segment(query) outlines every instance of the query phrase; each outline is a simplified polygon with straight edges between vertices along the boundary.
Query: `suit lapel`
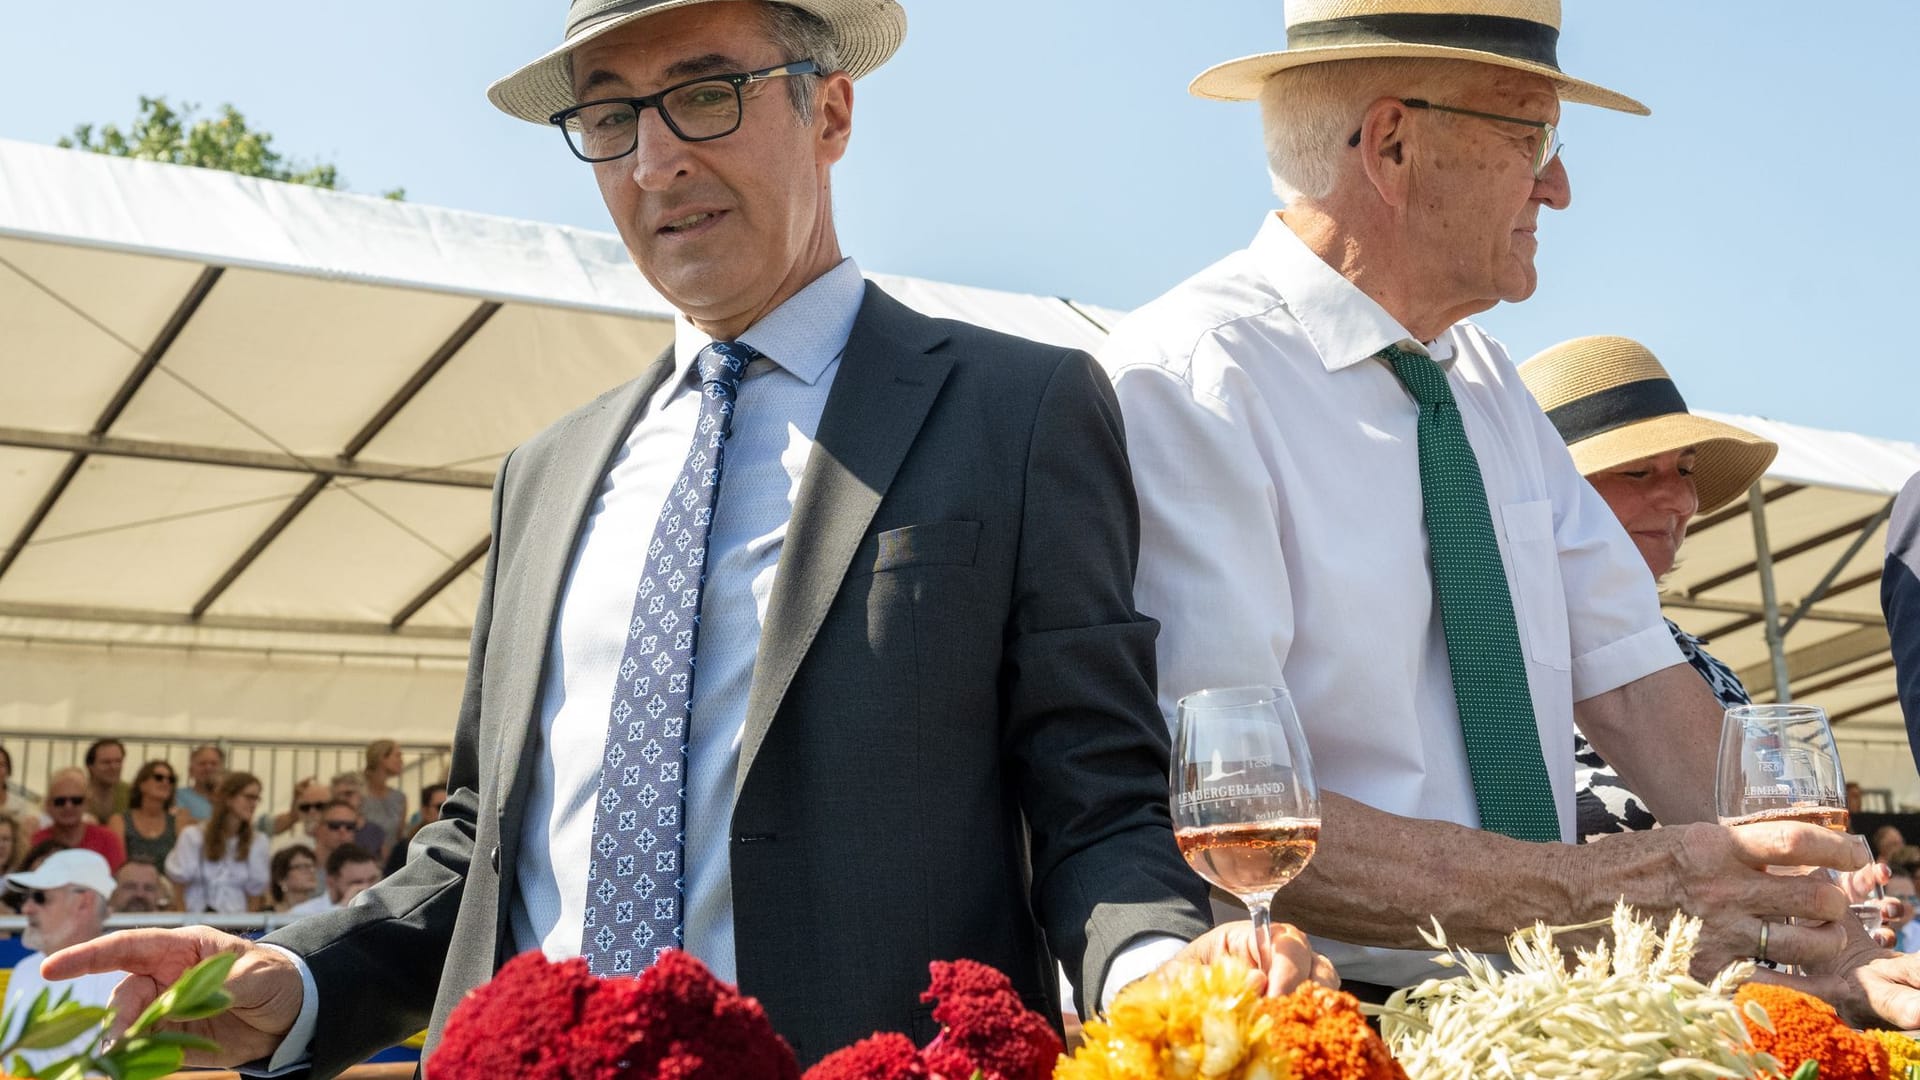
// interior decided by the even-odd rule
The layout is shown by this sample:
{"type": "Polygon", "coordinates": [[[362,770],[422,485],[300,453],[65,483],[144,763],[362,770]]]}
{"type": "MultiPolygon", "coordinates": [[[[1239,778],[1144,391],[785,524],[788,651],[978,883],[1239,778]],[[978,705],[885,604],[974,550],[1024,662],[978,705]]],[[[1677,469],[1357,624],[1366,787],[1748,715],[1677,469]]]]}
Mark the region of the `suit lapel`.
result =
{"type": "Polygon", "coordinates": [[[495,790],[502,792],[496,811],[500,814],[502,877],[518,849],[524,798],[538,744],[529,736],[538,725],[537,708],[560,598],[579,538],[608,469],[655,392],[673,370],[674,352],[671,343],[639,377],[602,400],[601,407],[572,418],[570,429],[554,433],[551,452],[530,465],[533,471],[517,484],[520,504],[505,515],[519,524],[522,573],[530,592],[505,603],[496,596],[496,609],[515,612],[517,625],[504,630],[517,635],[521,655],[542,657],[540,668],[531,679],[504,679],[487,687],[490,692],[502,692],[505,699],[482,714],[499,725],[500,743],[495,790]],[[571,528],[546,528],[546,524],[571,523],[571,528]]]}
{"type": "Polygon", "coordinates": [[[930,352],[947,338],[937,325],[870,284],[848,340],[795,501],[762,630],[748,702],[735,785],[736,799],[794,674],[815,637],[879,505],[926,418],[951,366],[951,358],[930,352]]]}

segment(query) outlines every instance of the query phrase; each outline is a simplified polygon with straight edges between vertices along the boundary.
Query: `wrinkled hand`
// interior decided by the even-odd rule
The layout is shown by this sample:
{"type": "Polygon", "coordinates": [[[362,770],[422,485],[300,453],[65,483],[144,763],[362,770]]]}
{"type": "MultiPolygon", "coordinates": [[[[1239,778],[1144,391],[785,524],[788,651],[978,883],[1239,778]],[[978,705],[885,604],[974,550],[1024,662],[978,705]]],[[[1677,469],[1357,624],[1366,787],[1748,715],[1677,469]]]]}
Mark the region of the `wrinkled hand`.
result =
{"type": "Polygon", "coordinates": [[[1833,1005],[1844,1020],[1856,1027],[1888,1027],[1901,1030],[1920,1028],[1920,954],[1901,954],[1878,946],[1857,921],[1849,920],[1845,949],[1833,963],[1800,977],[1763,969],[1755,974],[1756,980],[1789,986],[1814,995],[1833,1005]]]}
{"type": "Polygon", "coordinates": [[[1184,964],[1207,964],[1218,958],[1232,956],[1250,965],[1249,988],[1257,986],[1264,996],[1284,996],[1309,979],[1331,988],[1338,988],[1340,980],[1330,961],[1313,951],[1305,934],[1291,924],[1271,923],[1267,940],[1263,942],[1255,933],[1250,920],[1222,923],[1191,942],[1168,962],[1168,966],[1184,964]]]}
{"type": "Polygon", "coordinates": [[[180,1030],[212,1040],[222,1048],[218,1054],[189,1050],[185,1064],[197,1066],[232,1066],[271,1056],[297,1020],[304,992],[298,968],[282,954],[244,939],[203,926],[173,930],[141,929],[110,934],[60,951],[46,958],[41,971],[47,979],[67,979],[90,973],[121,971],[129,973],[114,990],[110,1004],[115,1012],[110,1034],[116,1039],[158,995],[197,962],[226,951],[238,956],[224,987],[235,999],[230,1010],[211,1019],[163,1025],[161,1030],[180,1030]]]}
{"type": "Polygon", "coordinates": [[[1780,875],[1767,873],[1767,866],[1827,868],[1849,873],[1866,865],[1866,856],[1843,835],[1801,822],[1764,822],[1731,828],[1701,823],[1600,839],[1581,848],[1601,873],[1592,886],[1604,898],[1623,896],[1634,906],[1651,911],[1679,909],[1704,923],[1692,967],[1695,976],[1706,980],[1737,959],[1758,956],[1762,922],[1767,926],[1766,957],[1778,963],[1808,966],[1831,965],[1848,942],[1846,927],[1859,925],[1848,909],[1846,894],[1823,873],[1780,875]]]}

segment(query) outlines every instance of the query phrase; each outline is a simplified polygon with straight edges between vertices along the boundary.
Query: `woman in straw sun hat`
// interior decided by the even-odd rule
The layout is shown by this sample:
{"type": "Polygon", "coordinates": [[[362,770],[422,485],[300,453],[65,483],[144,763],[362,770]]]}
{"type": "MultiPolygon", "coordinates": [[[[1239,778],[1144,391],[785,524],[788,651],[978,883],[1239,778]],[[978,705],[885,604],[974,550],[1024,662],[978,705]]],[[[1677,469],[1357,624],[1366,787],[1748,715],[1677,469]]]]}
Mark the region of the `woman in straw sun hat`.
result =
{"type": "MultiPolygon", "coordinates": [[[[1743,429],[1692,414],[1660,362],[1645,346],[1624,337],[1582,337],[1553,346],[1519,366],[1522,379],[1567,444],[1575,464],[1620,520],[1656,580],[1672,570],[1691,518],[1730,503],[1762,476],[1778,446],[1743,429]]],[[[1578,731],[1575,736],[1577,834],[1582,841],[1604,834],[1652,828],[1655,817],[1578,731]]],[[[1706,681],[1723,706],[1749,703],[1750,697],[1732,670],[1706,652],[1701,641],[1667,620],[1681,653],[1706,681]]]]}

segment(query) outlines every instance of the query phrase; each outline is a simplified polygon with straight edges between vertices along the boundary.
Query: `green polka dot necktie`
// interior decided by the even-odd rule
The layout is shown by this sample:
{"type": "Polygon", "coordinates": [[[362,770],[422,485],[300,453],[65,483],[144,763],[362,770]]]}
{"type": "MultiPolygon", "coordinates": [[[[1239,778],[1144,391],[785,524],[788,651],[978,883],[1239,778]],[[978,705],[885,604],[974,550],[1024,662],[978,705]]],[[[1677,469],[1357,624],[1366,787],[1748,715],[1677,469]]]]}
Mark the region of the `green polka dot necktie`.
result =
{"type": "Polygon", "coordinates": [[[1518,634],[1513,604],[1492,524],[1483,479],[1444,371],[1427,355],[1391,345],[1379,352],[1418,404],[1418,456],[1430,561],[1467,757],[1483,828],[1523,840],[1553,843],[1561,838],[1554,797],[1544,762],[1518,634]]]}

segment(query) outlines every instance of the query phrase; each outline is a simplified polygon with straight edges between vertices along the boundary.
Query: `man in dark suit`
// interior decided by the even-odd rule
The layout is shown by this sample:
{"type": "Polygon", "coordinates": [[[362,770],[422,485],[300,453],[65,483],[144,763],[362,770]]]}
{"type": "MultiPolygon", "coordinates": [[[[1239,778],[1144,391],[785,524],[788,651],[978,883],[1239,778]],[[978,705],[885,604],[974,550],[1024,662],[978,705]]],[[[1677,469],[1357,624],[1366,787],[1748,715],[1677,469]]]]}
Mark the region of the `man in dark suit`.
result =
{"type": "Polygon", "coordinates": [[[1895,501],[1888,524],[1886,561],[1882,573],[1881,599],[1895,665],[1897,688],[1916,768],[1920,768],[1920,472],[1909,478],[1895,501]]]}
{"type": "Polygon", "coordinates": [[[805,1061],[880,1029],[935,1034],[919,995],[931,960],[966,956],[1001,968],[1035,1008],[1057,1013],[1055,960],[1073,976],[1083,1012],[1165,960],[1233,951],[1266,962],[1271,990],[1289,986],[1314,960],[1291,930],[1262,945],[1243,924],[1205,935],[1205,890],[1176,854],[1167,805],[1168,745],[1152,682],[1154,624],[1131,605],[1137,524],[1118,413],[1109,386],[1087,356],[916,314],[865,282],[834,238],[829,178],[851,132],[852,79],[887,58],[905,30],[894,0],[808,0],[792,5],[574,0],[566,46],[495,85],[489,95],[510,114],[557,121],[594,176],[637,265],[682,315],[674,346],[635,380],[557,422],[508,456],[495,489],[492,536],[442,820],[419,832],[406,867],[347,909],[297,924],[251,949],[209,931],[147,932],[61,959],[60,971],[112,964],[164,981],[211,948],[243,948],[223,1056],[331,1074],[426,1025],[430,1055],[452,1006],[519,950],[586,956],[598,974],[637,972],[676,942],[757,997],[805,1061]]]}

